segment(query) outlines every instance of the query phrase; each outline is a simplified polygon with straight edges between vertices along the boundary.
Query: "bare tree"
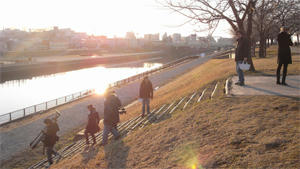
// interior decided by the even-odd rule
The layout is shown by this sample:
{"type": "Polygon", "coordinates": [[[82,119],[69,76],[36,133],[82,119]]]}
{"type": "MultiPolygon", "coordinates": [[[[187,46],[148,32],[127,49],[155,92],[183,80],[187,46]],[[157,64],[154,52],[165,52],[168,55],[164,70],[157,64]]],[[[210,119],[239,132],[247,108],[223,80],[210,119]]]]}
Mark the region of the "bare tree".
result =
{"type": "Polygon", "coordinates": [[[299,17],[300,19],[299,12],[299,0],[262,0],[257,3],[254,14],[255,14],[254,21],[256,29],[259,34],[259,57],[262,58],[266,57],[266,51],[267,43],[266,43],[268,38],[271,39],[272,44],[274,39],[278,33],[281,26],[284,26],[289,28],[292,34],[298,30],[299,30],[299,17]]]}
{"type": "Polygon", "coordinates": [[[278,3],[280,3],[276,0],[262,0],[258,2],[254,12],[255,16],[253,20],[254,20],[255,25],[257,32],[258,30],[259,38],[259,57],[262,58],[266,57],[266,41],[268,32],[269,32],[274,25],[274,22],[275,12],[277,9],[278,3]]]}
{"type": "MultiPolygon", "coordinates": [[[[220,20],[225,20],[231,27],[235,32],[240,31],[250,39],[251,39],[252,29],[252,23],[253,11],[255,7],[257,0],[165,0],[165,3],[163,3],[165,6],[179,13],[188,18],[192,21],[196,23],[200,23],[208,25],[208,29],[211,30],[215,29],[217,27],[220,20]]],[[[256,71],[250,57],[251,69],[249,70],[256,71]]],[[[249,46],[249,54],[251,48],[249,46]]]]}

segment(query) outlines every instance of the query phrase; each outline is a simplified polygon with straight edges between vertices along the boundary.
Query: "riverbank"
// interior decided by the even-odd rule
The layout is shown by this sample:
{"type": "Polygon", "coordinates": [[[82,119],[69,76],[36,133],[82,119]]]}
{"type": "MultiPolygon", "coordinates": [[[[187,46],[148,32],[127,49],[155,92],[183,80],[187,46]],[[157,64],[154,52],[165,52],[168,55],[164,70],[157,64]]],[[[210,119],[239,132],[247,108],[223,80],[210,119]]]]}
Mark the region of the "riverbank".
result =
{"type": "Polygon", "coordinates": [[[2,65],[0,66],[1,76],[0,83],[11,80],[31,78],[31,77],[57,73],[85,68],[92,67],[98,65],[102,65],[106,66],[106,65],[126,63],[132,61],[146,59],[159,57],[163,55],[164,53],[160,51],[154,51],[152,52],[140,53],[124,54],[105,56],[78,57],[62,57],[50,58],[42,60],[35,62],[12,64],[2,65]]]}

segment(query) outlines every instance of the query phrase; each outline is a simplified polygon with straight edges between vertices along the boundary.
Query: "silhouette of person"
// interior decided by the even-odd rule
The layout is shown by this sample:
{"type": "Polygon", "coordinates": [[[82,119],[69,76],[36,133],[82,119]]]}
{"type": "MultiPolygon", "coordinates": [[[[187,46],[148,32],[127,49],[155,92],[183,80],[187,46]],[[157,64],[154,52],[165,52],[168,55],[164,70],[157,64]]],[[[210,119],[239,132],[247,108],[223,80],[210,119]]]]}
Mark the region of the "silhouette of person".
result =
{"type": "Polygon", "coordinates": [[[277,78],[276,84],[288,85],[286,82],[287,69],[288,65],[288,64],[292,64],[291,52],[290,48],[293,44],[291,40],[291,35],[286,32],[287,31],[286,28],[282,27],[277,37],[278,43],[278,59],[277,61],[278,65],[276,74],[277,78]],[[282,82],[280,82],[280,73],[282,65],[283,65],[283,71],[282,82]]]}
{"type": "Polygon", "coordinates": [[[139,96],[142,100],[142,117],[144,117],[145,113],[145,107],[147,107],[147,112],[149,115],[150,111],[150,98],[153,99],[153,89],[151,81],[149,80],[147,76],[146,76],[141,83],[139,92],[139,96]]]}
{"type": "Polygon", "coordinates": [[[86,143],[89,147],[89,140],[88,135],[89,133],[92,137],[93,141],[93,145],[97,144],[96,143],[96,139],[94,134],[98,132],[100,129],[98,125],[100,120],[98,113],[97,111],[96,113],[96,109],[92,106],[94,105],[88,105],[87,107],[90,112],[90,114],[88,116],[88,121],[84,134],[86,139],[86,143]]]}

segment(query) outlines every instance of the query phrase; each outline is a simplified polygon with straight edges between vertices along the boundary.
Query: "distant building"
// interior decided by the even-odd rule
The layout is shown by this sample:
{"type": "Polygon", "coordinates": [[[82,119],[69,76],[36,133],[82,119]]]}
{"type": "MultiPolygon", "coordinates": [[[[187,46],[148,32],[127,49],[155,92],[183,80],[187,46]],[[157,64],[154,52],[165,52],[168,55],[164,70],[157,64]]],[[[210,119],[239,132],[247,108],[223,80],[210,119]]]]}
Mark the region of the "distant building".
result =
{"type": "Polygon", "coordinates": [[[181,34],[177,33],[174,33],[172,36],[173,43],[181,43],[181,34]]]}
{"type": "Polygon", "coordinates": [[[49,44],[49,49],[53,50],[57,50],[68,49],[69,47],[69,42],[64,40],[53,40],[55,41],[50,41],[49,44]]]}
{"type": "Polygon", "coordinates": [[[160,38],[159,33],[156,34],[146,34],[144,35],[144,39],[147,41],[159,41],[160,40],[159,36],[160,38]]]}
{"type": "Polygon", "coordinates": [[[134,33],[132,32],[127,32],[126,35],[125,39],[126,37],[126,39],[130,39],[133,40],[131,39],[136,39],[136,37],[134,33]]]}
{"type": "Polygon", "coordinates": [[[190,37],[190,41],[194,43],[196,42],[197,36],[196,34],[192,34],[188,37],[190,37]]]}
{"type": "Polygon", "coordinates": [[[7,45],[6,41],[1,41],[0,39],[0,56],[1,56],[5,55],[3,54],[7,52],[7,45]]]}
{"type": "Polygon", "coordinates": [[[189,46],[195,46],[199,44],[197,41],[197,35],[196,34],[192,34],[184,38],[185,44],[189,46]]]}
{"type": "Polygon", "coordinates": [[[218,39],[217,44],[219,46],[233,46],[235,42],[236,41],[232,38],[224,38],[222,37],[218,39]]]}

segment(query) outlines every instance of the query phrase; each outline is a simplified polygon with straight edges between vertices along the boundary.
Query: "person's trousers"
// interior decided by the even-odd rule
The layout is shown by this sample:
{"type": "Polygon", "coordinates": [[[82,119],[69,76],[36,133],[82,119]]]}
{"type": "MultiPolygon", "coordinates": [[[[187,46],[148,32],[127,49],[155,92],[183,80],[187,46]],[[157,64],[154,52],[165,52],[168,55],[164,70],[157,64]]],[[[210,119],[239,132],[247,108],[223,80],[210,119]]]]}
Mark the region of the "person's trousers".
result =
{"type": "Polygon", "coordinates": [[[150,104],[149,106],[150,102],[150,99],[148,98],[143,98],[142,105],[142,113],[144,116],[145,112],[145,107],[147,107],[147,112],[149,115],[150,111],[150,104]]]}
{"type": "Polygon", "coordinates": [[[103,138],[102,143],[103,145],[107,144],[108,140],[108,134],[111,132],[116,140],[118,137],[119,139],[120,135],[117,129],[117,126],[107,125],[109,124],[104,124],[103,134],[103,138]]]}
{"type": "Polygon", "coordinates": [[[236,71],[238,75],[239,81],[239,82],[244,83],[244,74],[242,70],[240,68],[238,64],[244,62],[242,61],[236,61],[236,71]]]}
{"type": "Polygon", "coordinates": [[[283,70],[282,83],[285,83],[287,72],[287,70],[288,64],[285,64],[279,63],[277,69],[277,74],[276,72],[277,78],[277,82],[280,82],[280,73],[282,65],[283,65],[283,70]]]}
{"type": "Polygon", "coordinates": [[[86,129],[84,133],[86,140],[86,144],[89,145],[89,141],[88,134],[90,134],[91,135],[93,140],[93,144],[96,144],[96,139],[94,133],[87,132],[86,129]]]}
{"type": "Polygon", "coordinates": [[[48,162],[51,166],[52,163],[53,165],[52,154],[57,155],[59,154],[57,152],[53,150],[53,146],[48,146],[50,147],[46,147],[46,151],[48,162]]]}

